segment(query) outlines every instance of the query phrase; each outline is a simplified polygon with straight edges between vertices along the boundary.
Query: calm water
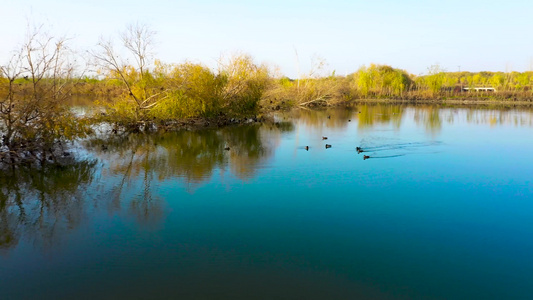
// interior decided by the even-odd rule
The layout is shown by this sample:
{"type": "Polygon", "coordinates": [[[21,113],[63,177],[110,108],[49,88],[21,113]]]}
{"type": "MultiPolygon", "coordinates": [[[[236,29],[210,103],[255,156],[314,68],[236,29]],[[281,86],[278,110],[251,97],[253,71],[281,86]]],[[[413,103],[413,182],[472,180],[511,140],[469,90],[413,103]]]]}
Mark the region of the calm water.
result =
{"type": "Polygon", "coordinates": [[[278,116],[278,124],[253,125],[195,132],[187,131],[146,136],[115,137],[103,146],[101,141],[88,142],[87,160],[62,170],[50,169],[40,173],[22,171],[0,176],[0,299],[154,299],[159,298],[192,299],[533,299],[533,111],[529,109],[443,108],[432,106],[404,106],[370,105],[347,110],[303,111],[278,116]],[[361,146],[365,152],[358,154],[354,147],[361,146]]]}

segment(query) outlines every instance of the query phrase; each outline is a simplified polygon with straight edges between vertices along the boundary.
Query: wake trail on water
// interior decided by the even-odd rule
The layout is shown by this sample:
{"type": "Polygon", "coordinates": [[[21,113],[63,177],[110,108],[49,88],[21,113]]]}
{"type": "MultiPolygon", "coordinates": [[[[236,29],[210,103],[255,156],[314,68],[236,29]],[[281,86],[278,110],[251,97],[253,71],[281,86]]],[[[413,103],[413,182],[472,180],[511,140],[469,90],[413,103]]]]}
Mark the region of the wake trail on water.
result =
{"type": "Polygon", "coordinates": [[[400,157],[408,155],[419,154],[432,154],[440,152],[438,151],[419,151],[426,147],[437,146],[442,145],[442,142],[435,141],[427,142],[419,142],[397,143],[386,143],[380,145],[376,143],[365,143],[365,141],[361,141],[361,146],[357,148],[357,154],[365,153],[364,159],[385,158],[391,158],[400,157]]]}
{"type": "Polygon", "coordinates": [[[377,158],[375,159],[384,158],[391,158],[404,156],[407,154],[398,154],[396,155],[379,156],[370,156],[366,159],[372,159],[377,158]]]}
{"type": "Polygon", "coordinates": [[[406,149],[423,147],[434,146],[442,144],[441,142],[412,142],[410,143],[395,143],[387,144],[372,146],[365,146],[363,142],[361,146],[362,152],[374,152],[378,151],[397,150],[402,150],[406,149]]]}

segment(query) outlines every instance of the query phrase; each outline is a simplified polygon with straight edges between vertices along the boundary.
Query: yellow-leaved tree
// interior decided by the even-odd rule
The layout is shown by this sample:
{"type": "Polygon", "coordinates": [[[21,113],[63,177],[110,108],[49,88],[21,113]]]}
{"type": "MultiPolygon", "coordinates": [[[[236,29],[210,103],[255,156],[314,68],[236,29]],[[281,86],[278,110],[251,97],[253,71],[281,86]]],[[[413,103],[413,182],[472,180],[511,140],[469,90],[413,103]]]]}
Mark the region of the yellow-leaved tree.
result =
{"type": "Polygon", "coordinates": [[[221,109],[226,113],[232,115],[248,115],[257,113],[259,107],[258,104],[267,86],[269,79],[268,68],[264,65],[259,65],[255,64],[252,57],[246,54],[234,54],[234,55],[223,57],[219,60],[218,76],[222,82],[223,86],[221,97],[221,109]]]}

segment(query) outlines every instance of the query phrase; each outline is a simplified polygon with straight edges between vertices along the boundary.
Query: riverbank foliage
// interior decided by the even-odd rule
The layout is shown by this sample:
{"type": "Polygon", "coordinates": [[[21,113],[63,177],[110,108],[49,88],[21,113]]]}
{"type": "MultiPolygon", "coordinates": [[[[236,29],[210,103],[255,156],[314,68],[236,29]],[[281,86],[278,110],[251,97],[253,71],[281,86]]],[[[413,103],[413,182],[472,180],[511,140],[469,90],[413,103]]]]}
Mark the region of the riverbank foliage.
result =
{"type": "Polygon", "coordinates": [[[69,50],[68,40],[44,35],[39,27],[31,31],[24,43],[8,62],[0,66],[0,130],[2,137],[0,147],[0,165],[31,164],[57,161],[68,154],[64,149],[65,143],[87,136],[96,123],[107,123],[114,132],[122,131],[131,132],[177,126],[187,120],[202,120],[198,124],[227,124],[239,120],[256,120],[270,111],[300,107],[333,106],[374,99],[385,101],[440,102],[455,100],[529,102],[533,99],[533,72],[446,72],[438,66],[429,66],[427,74],[418,76],[390,66],[373,64],[363,66],[345,77],[327,70],[325,60],[319,59],[313,62],[311,71],[296,78],[275,75],[269,66],[255,62],[251,55],[239,53],[222,57],[214,69],[200,63],[187,62],[172,64],[162,62],[154,56],[154,33],[147,25],[134,24],[126,29],[118,39],[101,40],[91,53],[93,73],[82,72],[76,64],[76,54],[69,50]],[[84,117],[76,116],[72,109],[77,99],[90,99],[83,105],[94,105],[96,113],[84,117]]]}
{"type": "Polygon", "coordinates": [[[390,66],[373,64],[359,68],[356,72],[344,76],[337,76],[333,73],[327,76],[319,77],[305,77],[301,79],[290,79],[286,77],[278,79],[271,79],[273,83],[265,93],[262,100],[263,105],[272,109],[279,109],[298,106],[330,106],[343,105],[359,101],[377,100],[388,101],[428,102],[443,103],[447,101],[476,101],[531,102],[533,98],[533,72],[445,72],[438,66],[432,66],[428,68],[428,74],[419,76],[411,74],[404,70],[394,68],[390,66]]]}
{"type": "MultiPolygon", "coordinates": [[[[253,114],[260,113],[264,110],[276,110],[302,106],[334,106],[364,100],[372,99],[431,102],[442,102],[448,100],[472,100],[483,101],[487,100],[511,102],[521,101],[530,103],[533,99],[533,72],[455,72],[433,71],[426,75],[417,76],[390,66],[373,64],[359,68],[356,72],[343,76],[332,74],[322,77],[304,77],[300,79],[293,79],[285,76],[274,77],[266,66],[254,64],[251,56],[243,55],[233,59],[244,59],[239,64],[248,65],[250,73],[239,76],[229,76],[232,72],[218,73],[200,64],[186,63],[175,65],[163,65],[158,63],[153,74],[156,90],[174,91],[173,99],[169,99],[153,110],[150,117],[163,120],[202,117],[216,117],[222,114],[253,114]]],[[[126,92],[120,91],[124,86],[112,78],[105,78],[89,83],[83,83],[84,92],[80,90],[79,94],[84,94],[115,103],[116,99],[128,96],[126,92]]]]}

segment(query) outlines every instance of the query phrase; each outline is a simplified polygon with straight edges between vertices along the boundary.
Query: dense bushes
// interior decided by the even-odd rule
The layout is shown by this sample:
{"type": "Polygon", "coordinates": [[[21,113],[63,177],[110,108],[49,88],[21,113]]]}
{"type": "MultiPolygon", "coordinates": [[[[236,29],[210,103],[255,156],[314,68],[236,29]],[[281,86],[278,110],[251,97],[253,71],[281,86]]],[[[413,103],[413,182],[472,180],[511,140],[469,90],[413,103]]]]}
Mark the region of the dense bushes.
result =
{"type": "Polygon", "coordinates": [[[355,88],[361,96],[365,97],[377,95],[392,96],[400,96],[410,88],[412,84],[412,81],[408,74],[403,70],[395,69],[389,66],[383,65],[376,65],[372,64],[368,67],[361,67],[355,74],[355,88]]]}
{"type": "MultiPolygon", "coordinates": [[[[106,119],[118,124],[146,122],[148,121],[158,123],[180,119],[200,117],[205,118],[212,118],[222,115],[232,116],[255,115],[258,111],[258,103],[261,98],[269,80],[267,68],[255,64],[250,56],[243,55],[231,56],[221,67],[217,73],[200,64],[186,63],[175,65],[164,65],[158,62],[153,72],[147,71],[142,78],[135,71],[133,67],[126,68],[121,77],[126,78],[120,87],[123,91],[120,97],[104,103],[106,119]]],[[[112,80],[118,76],[111,73],[107,80],[112,80]]]]}

